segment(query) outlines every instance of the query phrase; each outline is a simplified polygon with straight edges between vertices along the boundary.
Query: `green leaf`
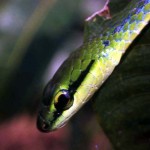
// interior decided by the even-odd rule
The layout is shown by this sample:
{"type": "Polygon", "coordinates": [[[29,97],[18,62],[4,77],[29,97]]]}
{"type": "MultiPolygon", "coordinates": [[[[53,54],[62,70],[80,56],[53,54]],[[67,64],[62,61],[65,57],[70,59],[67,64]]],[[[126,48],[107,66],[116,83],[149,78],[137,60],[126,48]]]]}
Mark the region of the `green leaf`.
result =
{"type": "MultiPolygon", "coordinates": [[[[150,68],[149,70],[150,62],[150,45],[138,45],[130,50],[124,57],[120,64],[115,70],[111,76],[100,90],[96,97],[95,103],[94,107],[98,115],[99,121],[100,119],[100,124],[109,138],[113,145],[116,150],[149,150],[150,146],[150,87],[150,68]]],[[[133,44],[137,44],[136,42],[133,44]]]]}

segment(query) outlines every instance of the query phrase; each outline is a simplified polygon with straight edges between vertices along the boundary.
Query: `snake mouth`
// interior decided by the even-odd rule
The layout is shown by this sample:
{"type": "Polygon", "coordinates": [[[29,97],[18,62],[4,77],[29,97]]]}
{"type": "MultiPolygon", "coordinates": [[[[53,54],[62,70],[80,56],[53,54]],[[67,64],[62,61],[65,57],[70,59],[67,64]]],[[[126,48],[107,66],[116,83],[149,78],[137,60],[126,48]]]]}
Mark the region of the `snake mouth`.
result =
{"type": "Polygon", "coordinates": [[[50,123],[46,121],[42,115],[41,114],[40,112],[37,119],[37,129],[38,127],[39,131],[44,132],[50,132],[50,123]]]}
{"type": "Polygon", "coordinates": [[[48,108],[49,107],[45,107],[41,109],[41,112],[40,110],[37,118],[37,129],[38,127],[39,131],[44,132],[49,132],[54,130],[56,129],[52,129],[52,122],[50,121],[49,120],[46,116],[51,113],[49,112],[48,108]]]}
{"type": "Polygon", "coordinates": [[[55,122],[55,116],[56,118],[56,119],[62,114],[58,112],[53,113],[55,114],[51,113],[52,114],[53,114],[54,119],[50,120],[47,118],[46,119],[47,114],[51,114],[50,113],[47,109],[42,109],[39,113],[37,119],[37,127],[39,131],[47,133],[53,131],[57,130],[58,128],[62,128],[66,123],[68,120],[64,121],[62,121],[58,119],[59,121],[60,122],[55,122]]]}

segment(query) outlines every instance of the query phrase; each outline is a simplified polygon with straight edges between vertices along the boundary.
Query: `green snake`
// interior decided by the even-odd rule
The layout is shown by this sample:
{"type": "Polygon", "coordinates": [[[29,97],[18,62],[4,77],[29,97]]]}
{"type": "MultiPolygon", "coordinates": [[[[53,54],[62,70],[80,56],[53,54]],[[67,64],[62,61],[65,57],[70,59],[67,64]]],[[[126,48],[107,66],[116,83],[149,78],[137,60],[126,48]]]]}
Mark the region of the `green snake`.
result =
{"type": "Polygon", "coordinates": [[[145,26],[149,23],[150,17],[150,0],[132,0],[122,12],[110,21],[109,25],[106,25],[101,33],[89,38],[84,41],[82,46],[72,53],[70,55],[64,62],[47,85],[44,91],[43,98],[37,121],[37,125],[40,130],[44,132],[47,132],[55,130],[63,126],[93,95],[100,87],[111,74],[114,69],[119,63],[122,56],[133,41],[139,34],[145,26]]]}

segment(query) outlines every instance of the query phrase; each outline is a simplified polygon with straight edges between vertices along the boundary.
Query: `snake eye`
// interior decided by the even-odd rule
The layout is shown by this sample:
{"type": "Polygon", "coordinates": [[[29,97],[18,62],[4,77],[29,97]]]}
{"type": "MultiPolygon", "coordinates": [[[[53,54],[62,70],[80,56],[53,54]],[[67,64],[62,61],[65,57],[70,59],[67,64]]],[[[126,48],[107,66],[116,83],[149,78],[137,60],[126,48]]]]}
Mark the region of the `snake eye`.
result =
{"type": "Polygon", "coordinates": [[[55,103],[54,101],[55,108],[59,111],[67,110],[68,109],[72,106],[73,102],[73,100],[70,95],[68,91],[66,90],[62,90],[58,92],[55,97],[55,103]]]}

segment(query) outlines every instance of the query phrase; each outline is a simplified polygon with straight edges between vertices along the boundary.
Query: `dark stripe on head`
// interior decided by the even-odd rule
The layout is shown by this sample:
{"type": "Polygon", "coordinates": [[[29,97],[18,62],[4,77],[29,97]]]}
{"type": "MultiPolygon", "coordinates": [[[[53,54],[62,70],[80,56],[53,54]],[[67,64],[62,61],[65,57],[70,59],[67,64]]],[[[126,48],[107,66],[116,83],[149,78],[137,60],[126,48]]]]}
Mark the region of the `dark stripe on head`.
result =
{"type": "Polygon", "coordinates": [[[82,71],[80,75],[76,81],[74,81],[70,86],[69,84],[69,88],[68,91],[69,91],[72,98],[73,98],[73,96],[76,91],[81,84],[84,79],[91,68],[94,62],[94,60],[91,60],[88,65],[86,69],[82,71]]]}
{"type": "MultiPolygon", "coordinates": [[[[86,69],[82,71],[80,75],[77,80],[70,85],[69,84],[69,89],[68,90],[73,101],[73,96],[77,89],[81,84],[84,79],[91,68],[94,62],[94,60],[91,60],[88,65],[86,69]]],[[[58,119],[56,118],[58,118],[62,115],[63,111],[64,110],[61,111],[62,110],[57,111],[59,110],[56,110],[53,115],[53,120],[52,118],[51,125],[58,119]]]]}
{"type": "Polygon", "coordinates": [[[55,122],[57,119],[58,118],[61,116],[63,111],[59,112],[60,111],[56,110],[53,115],[53,118],[50,123],[51,123],[52,126],[54,122],[55,124],[55,122]]]}

